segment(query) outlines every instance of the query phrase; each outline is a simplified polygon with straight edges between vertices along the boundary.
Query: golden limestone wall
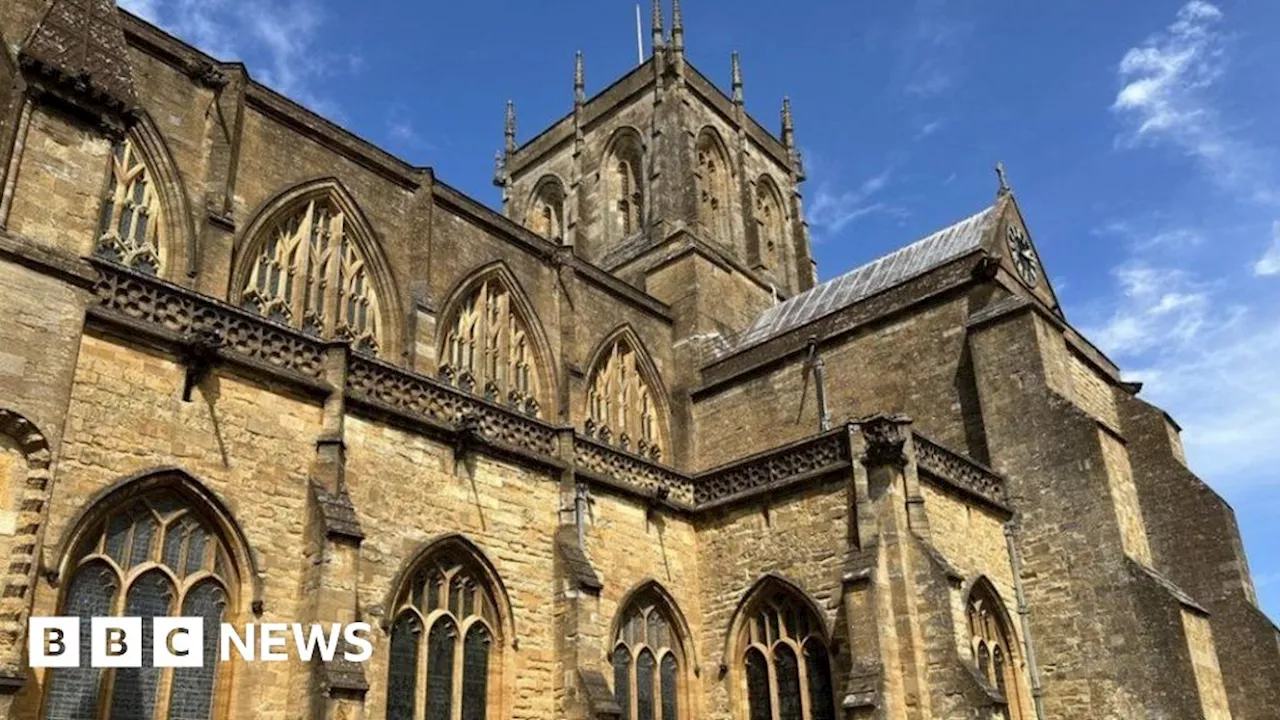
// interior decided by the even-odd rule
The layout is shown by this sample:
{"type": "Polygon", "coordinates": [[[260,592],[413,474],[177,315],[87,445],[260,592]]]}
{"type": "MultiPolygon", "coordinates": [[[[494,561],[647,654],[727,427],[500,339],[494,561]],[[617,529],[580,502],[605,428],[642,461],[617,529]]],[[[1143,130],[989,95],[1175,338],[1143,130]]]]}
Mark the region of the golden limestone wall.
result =
{"type": "Polygon", "coordinates": [[[1127,449],[1118,439],[1104,428],[1099,428],[1098,436],[1102,449],[1109,487],[1121,533],[1121,539],[1125,553],[1149,567],[1153,564],[1151,551],[1127,449]]]}
{"type": "Polygon", "coordinates": [[[1231,720],[1231,714],[1219,664],[1211,627],[1207,618],[1183,606],[1181,613],[1182,624],[1191,658],[1194,673],[1205,720],[1231,720]]]}

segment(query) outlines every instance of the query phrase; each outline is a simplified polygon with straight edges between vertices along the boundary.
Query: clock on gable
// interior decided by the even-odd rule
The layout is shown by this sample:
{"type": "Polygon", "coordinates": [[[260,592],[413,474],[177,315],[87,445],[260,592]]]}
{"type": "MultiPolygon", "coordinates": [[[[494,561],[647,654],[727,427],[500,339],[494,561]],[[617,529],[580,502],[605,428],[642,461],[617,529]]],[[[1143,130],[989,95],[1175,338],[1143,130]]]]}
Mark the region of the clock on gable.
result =
{"type": "Polygon", "coordinates": [[[1029,287],[1033,287],[1037,284],[1040,274],[1039,262],[1034,249],[1025,232],[1020,225],[1011,223],[1007,227],[1006,234],[1008,247],[1015,270],[1022,281],[1029,287]]]}

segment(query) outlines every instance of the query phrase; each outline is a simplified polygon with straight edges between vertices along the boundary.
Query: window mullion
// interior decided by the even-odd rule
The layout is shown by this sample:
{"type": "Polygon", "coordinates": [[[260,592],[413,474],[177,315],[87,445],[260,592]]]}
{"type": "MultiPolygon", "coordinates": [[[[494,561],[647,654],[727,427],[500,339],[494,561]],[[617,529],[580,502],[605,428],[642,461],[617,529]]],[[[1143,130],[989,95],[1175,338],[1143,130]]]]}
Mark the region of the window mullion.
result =
{"type": "Polygon", "coordinates": [[[334,208],[332,214],[327,218],[328,227],[322,229],[327,233],[327,280],[323,300],[323,324],[325,337],[333,337],[338,328],[343,311],[340,305],[340,297],[347,291],[342,285],[344,278],[344,270],[345,219],[343,213],[334,208]]]}
{"type": "Polygon", "coordinates": [[[771,716],[773,720],[781,720],[780,713],[780,700],[777,677],[774,661],[773,649],[771,647],[765,658],[768,678],[769,683],[771,716]]]}

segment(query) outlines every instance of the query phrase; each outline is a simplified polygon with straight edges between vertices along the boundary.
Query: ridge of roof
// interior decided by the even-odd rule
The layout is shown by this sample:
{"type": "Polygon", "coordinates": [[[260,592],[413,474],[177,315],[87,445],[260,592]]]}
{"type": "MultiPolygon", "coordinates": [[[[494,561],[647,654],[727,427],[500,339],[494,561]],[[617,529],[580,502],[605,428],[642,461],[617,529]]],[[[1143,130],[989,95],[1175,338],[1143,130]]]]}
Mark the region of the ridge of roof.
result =
{"type": "Polygon", "coordinates": [[[983,210],[907,245],[835,277],[766,310],[730,347],[724,355],[743,350],[835,312],[866,298],[924,274],[979,247],[998,205],[991,205],[983,210]]]}

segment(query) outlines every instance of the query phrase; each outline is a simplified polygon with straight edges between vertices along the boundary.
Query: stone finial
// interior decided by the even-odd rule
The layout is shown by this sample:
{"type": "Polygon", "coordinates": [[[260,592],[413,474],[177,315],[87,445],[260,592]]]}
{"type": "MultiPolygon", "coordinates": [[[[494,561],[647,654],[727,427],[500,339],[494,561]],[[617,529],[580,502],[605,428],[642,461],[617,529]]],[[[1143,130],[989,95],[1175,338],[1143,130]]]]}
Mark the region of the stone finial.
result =
{"type": "Polygon", "coordinates": [[[581,104],[585,99],[585,78],[584,57],[582,51],[577,51],[575,58],[574,87],[575,95],[575,102],[581,104]]]}
{"type": "Polygon", "coordinates": [[[684,30],[683,19],[680,0],[673,0],[673,14],[671,40],[673,48],[679,53],[683,53],[684,47],[684,30]]]}
{"type": "Polygon", "coordinates": [[[654,51],[664,46],[665,42],[664,35],[662,9],[662,0],[652,0],[651,26],[652,44],[654,51]]]}
{"type": "Polygon", "coordinates": [[[997,197],[1002,197],[1011,193],[1012,190],[1007,177],[1005,166],[1003,162],[997,162],[995,169],[998,179],[999,186],[998,187],[997,197]]]}
{"type": "Polygon", "coordinates": [[[781,114],[782,122],[782,139],[786,147],[790,148],[794,146],[794,127],[790,99],[784,96],[781,114]]]}
{"type": "Polygon", "coordinates": [[[508,99],[506,106],[504,129],[506,153],[513,153],[515,149],[516,123],[516,115],[514,101],[508,99]]]}
{"type": "Polygon", "coordinates": [[[733,100],[735,104],[739,105],[743,104],[743,84],[739,53],[734,50],[731,55],[732,73],[732,90],[733,100]]]}

